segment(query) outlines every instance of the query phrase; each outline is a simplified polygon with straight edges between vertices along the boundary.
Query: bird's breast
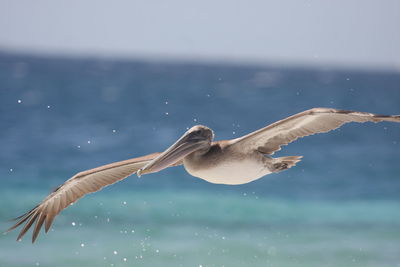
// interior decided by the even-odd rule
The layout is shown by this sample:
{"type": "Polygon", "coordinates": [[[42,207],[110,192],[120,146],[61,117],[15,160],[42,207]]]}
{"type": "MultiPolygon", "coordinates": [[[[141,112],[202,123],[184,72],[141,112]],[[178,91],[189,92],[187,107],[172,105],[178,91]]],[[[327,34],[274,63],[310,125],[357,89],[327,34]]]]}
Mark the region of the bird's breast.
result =
{"type": "Polygon", "coordinates": [[[247,183],[260,178],[265,175],[271,173],[265,164],[264,157],[260,155],[256,157],[233,157],[227,156],[219,158],[211,157],[210,158],[204,157],[188,157],[184,159],[184,166],[187,172],[192,175],[200,178],[212,183],[234,185],[247,183]]]}

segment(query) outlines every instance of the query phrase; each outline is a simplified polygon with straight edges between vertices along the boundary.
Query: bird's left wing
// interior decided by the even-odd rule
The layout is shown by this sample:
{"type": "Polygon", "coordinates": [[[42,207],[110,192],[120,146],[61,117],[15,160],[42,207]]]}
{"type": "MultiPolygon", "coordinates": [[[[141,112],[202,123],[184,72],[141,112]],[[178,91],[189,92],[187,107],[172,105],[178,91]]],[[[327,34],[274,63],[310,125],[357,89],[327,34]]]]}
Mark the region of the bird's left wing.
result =
{"type": "Polygon", "coordinates": [[[33,243],[36,239],[44,222],[46,234],[48,232],[55,217],[64,209],[85,195],[89,193],[95,192],[100,190],[104,187],[117,182],[125,178],[134,173],[160,154],[161,153],[154,153],[145,156],[109,164],[81,172],[75,175],[56,189],[34,208],[16,219],[17,223],[7,230],[12,230],[24,223],[25,224],[17,239],[20,240],[26,233],[32,225],[36,222],[33,232],[32,241],[33,243]]]}
{"type": "Polygon", "coordinates": [[[380,122],[385,121],[400,122],[400,116],[396,115],[392,116],[380,115],[369,113],[334,109],[330,108],[313,108],[286,118],[242,137],[235,139],[230,142],[230,146],[240,146],[240,150],[257,150],[262,153],[271,155],[276,151],[280,150],[282,145],[286,145],[302,137],[319,133],[327,132],[337,128],[346,123],[353,122],[380,122]]]}

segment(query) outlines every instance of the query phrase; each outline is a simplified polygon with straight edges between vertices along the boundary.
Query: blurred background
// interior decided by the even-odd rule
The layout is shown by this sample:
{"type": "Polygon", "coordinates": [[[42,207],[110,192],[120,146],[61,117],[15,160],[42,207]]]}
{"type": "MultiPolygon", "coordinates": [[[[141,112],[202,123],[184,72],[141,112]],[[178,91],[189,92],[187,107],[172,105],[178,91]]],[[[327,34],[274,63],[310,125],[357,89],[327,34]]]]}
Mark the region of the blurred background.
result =
{"type": "MultiPolygon", "coordinates": [[[[79,171],[165,149],[194,124],[204,124],[214,129],[217,139],[236,138],[290,115],[314,107],[329,107],[387,114],[400,114],[400,1],[394,1],[210,1],[53,1],[10,1],[0,0],[0,228],[3,232],[12,224],[8,220],[22,214],[37,204],[53,189],[79,171]]],[[[49,234],[40,236],[33,246],[28,235],[22,242],[15,242],[17,231],[0,236],[0,266],[332,266],[398,266],[400,262],[400,125],[392,123],[346,125],[330,133],[304,138],[284,148],[275,156],[304,155],[303,160],[294,168],[241,186],[229,186],[210,184],[186,173],[181,166],[137,179],[135,175],[98,193],[87,196],[58,216],[49,234]]]]}

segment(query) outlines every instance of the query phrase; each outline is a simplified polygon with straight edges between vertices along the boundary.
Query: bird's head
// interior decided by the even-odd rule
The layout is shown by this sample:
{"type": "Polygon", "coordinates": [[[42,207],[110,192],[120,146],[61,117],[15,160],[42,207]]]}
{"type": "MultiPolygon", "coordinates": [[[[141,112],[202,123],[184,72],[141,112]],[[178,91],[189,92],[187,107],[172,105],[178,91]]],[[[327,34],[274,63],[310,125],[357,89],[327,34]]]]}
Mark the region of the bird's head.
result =
{"type": "Polygon", "coordinates": [[[193,140],[208,141],[210,144],[214,138],[214,132],[209,128],[205,126],[201,125],[196,125],[189,129],[182,137],[187,136],[187,139],[195,141],[193,140]]]}
{"type": "Polygon", "coordinates": [[[205,126],[201,125],[196,125],[188,130],[185,134],[166,150],[142,168],[138,170],[137,175],[139,176],[143,174],[153,172],[157,172],[174,164],[182,160],[186,156],[196,151],[202,150],[207,151],[210,147],[212,141],[214,137],[213,131],[209,128],[205,126]]]}

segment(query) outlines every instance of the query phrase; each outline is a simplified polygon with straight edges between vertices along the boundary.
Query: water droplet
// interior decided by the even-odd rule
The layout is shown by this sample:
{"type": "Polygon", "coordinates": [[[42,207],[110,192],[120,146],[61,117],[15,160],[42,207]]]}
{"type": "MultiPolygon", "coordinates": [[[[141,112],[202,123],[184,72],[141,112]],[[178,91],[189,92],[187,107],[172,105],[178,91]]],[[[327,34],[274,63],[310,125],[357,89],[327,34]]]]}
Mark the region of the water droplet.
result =
{"type": "Polygon", "coordinates": [[[113,129],[112,132],[115,133],[116,131],[117,130],[113,129]]]}
{"type": "Polygon", "coordinates": [[[123,204],[126,205],[128,203],[125,201],[123,201],[123,204]]]}
{"type": "Polygon", "coordinates": [[[168,105],[168,101],[166,101],[165,104],[168,105]]]}
{"type": "Polygon", "coordinates": [[[126,262],[127,260],[127,258],[123,258],[123,261],[126,262]]]}
{"type": "Polygon", "coordinates": [[[88,140],[87,143],[90,144],[91,142],[92,141],[88,140]]]}
{"type": "Polygon", "coordinates": [[[13,172],[13,170],[14,169],[10,168],[10,172],[13,172]]]}
{"type": "Polygon", "coordinates": [[[47,107],[49,110],[51,106],[49,105],[47,107]]]}
{"type": "Polygon", "coordinates": [[[169,115],[169,113],[167,112],[165,112],[165,115],[169,115]]]}
{"type": "Polygon", "coordinates": [[[74,222],[71,223],[73,227],[74,226],[77,224],[74,222]]]}
{"type": "Polygon", "coordinates": [[[116,255],[119,253],[117,251],[113,251],[113,254],[116,255]]]}
{"type": "Polygon", "coordinates": [[[22,100],[18,99],[17,101],[19,104],[22,103],[22,100]]]}
{"type": "Polygon", "coordinates": [[[82,242],[80,246],[83,247],[86,245],[83,243],[82,242]]]}

